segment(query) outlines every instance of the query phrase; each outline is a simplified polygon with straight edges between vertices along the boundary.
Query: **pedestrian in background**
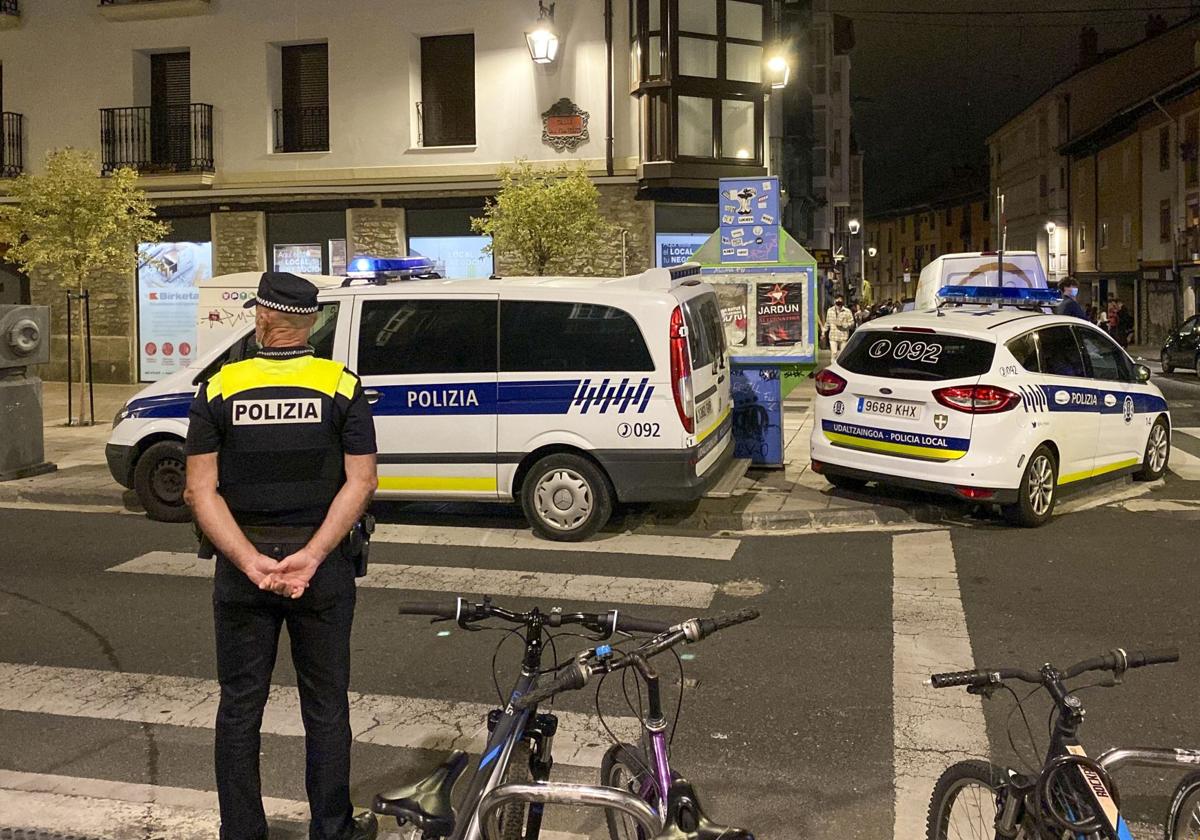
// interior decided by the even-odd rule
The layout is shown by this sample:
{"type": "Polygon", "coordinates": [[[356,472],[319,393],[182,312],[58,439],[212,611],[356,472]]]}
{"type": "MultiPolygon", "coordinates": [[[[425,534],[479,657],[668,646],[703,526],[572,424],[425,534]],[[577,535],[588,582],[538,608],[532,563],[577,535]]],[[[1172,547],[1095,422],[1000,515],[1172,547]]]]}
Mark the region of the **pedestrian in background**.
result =
{"type": "Polygon", "coordinates": [[[1132,314],[1122,301],[1117,300],[1117,340],[1123,348],[1128,346],[1132,342],[1134,331],[1134,320],[1132,314]]]}
{"type": "Polygon", "coordinates": [[[834,305],[827,310],[825,322],[825,331],[828,338],[832,359],[836,360],[854,328],[855,324],[853,315],[849,309],[845,307],[843,298],[840,294],[835,300],[834,305]]]}
{"type": "Polygon", "coordinates": [[[351,726],[349,717],[350,637],[356,598],[355,573],[365,573],[365,540],[371,529],[364,513],[377,485],[375,432],[371,412],[359,380],[340,363],[315,357],[308,340],[319,309],[316,286],[294,274],[264,272],[255,299],[255,334],[261,350],[252,358],[224,366],[199,388],[189,411],[185,497],[203,534],[201,557],[215,557],[213,601],[220,700],[216,719],[214,760],[221,822],[219,840],[267,840],[268,830],[262,799],[260,770],[261,728],[282,626],[287,624],[306,739],[306,787],[310,810],[309,840],[374,840],[378,823],[369,811],[355,818],[350,797],[351,726]]]}
{"type": "Polygon", "coordinates": [[[1114,296],[1110,295],[1107,303],[1106,314],[1107,326],[1106,330],[1114,340],[1119,340],[1118,335],[1118,318],[1119,300],[1114,296]]]}
{"type": "Polygon", "coordinates": [[[1072,277],[1066,277],[1059,286],[1063,296],[1055,310],[1056,314],[1075,317],[1085,320],[1089,320],[1088,315],[1076,299],[1079,289],[1078,282],[1072,277]]]}

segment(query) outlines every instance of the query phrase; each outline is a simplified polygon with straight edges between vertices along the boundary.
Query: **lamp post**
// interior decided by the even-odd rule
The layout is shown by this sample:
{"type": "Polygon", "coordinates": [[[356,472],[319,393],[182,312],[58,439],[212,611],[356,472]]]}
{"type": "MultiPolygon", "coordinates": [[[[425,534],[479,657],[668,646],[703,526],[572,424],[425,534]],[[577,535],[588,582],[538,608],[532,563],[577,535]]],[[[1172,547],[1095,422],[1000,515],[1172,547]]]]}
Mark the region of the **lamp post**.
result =
{"type": "Polygon", "coordinates": [[[1057,228],[1056,224],[1053,220],[1046,222],[1045,229],[1047,233],[1048,241],[1047,254],[1051,277],[1056,279],[1060,272],[1058,268],[1056,232],[1057,228]]]}
{"type": "MultiPolygon", "coordinates": [[[[863,239],[859,238],[859,261],[858,265],[859,273],[859,279],[855,295],[861,299],[863,287],[862,284],[865,277],[865,267],[864,244],[863,239]]],[[[850,218],[847,223],[848,230],[851,237],[856,237],[860,234],[861,228],[861,224],[857,218],[850,218]]]]}
{"type": "Polygon", "coordinates": [[[555,60],[559,45],[559,40],[553,25],[555,4],[551,2],[548,6],[539,0],[538,5],[538,19],[533,29],[525,33],[528,49],[534,64],[549,64],[555,60]]]}

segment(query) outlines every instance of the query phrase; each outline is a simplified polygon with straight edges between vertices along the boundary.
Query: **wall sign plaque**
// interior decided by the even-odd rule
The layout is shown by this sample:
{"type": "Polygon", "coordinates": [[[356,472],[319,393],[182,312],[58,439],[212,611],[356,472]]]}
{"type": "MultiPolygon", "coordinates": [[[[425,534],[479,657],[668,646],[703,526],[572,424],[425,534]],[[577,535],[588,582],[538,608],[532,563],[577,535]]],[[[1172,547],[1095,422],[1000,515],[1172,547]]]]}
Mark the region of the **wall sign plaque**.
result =
{"type": "Polygon", "coordinates": [[[541,115],[543,120],[543,130],[542,141],[558,151],[573,151],[590,139],[588,129],[589,114],[581,109],[567,97],[560,99],[541,115]]]}

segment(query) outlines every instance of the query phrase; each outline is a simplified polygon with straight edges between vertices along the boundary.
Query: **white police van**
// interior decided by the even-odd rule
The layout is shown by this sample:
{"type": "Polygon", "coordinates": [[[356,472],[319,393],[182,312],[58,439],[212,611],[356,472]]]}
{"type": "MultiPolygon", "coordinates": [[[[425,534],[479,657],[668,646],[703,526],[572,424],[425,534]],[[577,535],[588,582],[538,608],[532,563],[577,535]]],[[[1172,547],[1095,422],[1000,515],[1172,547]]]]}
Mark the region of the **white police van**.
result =
{"type": "MultiPolygon", "coordinates": [[[[554,540],[580,540],[605,524],[615,502],[655,502],[696,500],[732,467],[731,398],[727,348],[715,292],[699,280],[697,266],[689,265],[614,279],[555,277],[472,279],[330,279],[319,295],[321,314],[311,342],[319,355],[340,360],[359,375],[373,408],[378,438],[380,499],[520,501],[535,532],[554,540]]],[[[179,521],[189,517],[182,499],[186,413],[197,385],[225,363],[252,355],[256,348],[251,327],[217,345],[191,367],[144,389],[118,412],[106,453],[115,480],[134,489],[152,517],[179,521]]],[[[411,275],[414,260],[354,259],[353,273],[397,272],[400,277],[411,275]]]]}
{"type": "Polygon", "coordinates": [[[999,504],[1013,523],[1035,527],[1049,520],[1060,492],[1130,472],[1143,479],[1161,478],[1169,461],[1171,422],[1168,406],[1146,367],[1137,364],[1101,330],[1082,319],[1046,314],[1041,310],[1057,297],[1051,290],[961,286],[941,289],[941,307],[869,321],[857,330],[835,362],[816,375],[817,396],[811,444],[812,468],[838,487],[859,488],[871,481],[930,490],[977,502],[999,504]]]}

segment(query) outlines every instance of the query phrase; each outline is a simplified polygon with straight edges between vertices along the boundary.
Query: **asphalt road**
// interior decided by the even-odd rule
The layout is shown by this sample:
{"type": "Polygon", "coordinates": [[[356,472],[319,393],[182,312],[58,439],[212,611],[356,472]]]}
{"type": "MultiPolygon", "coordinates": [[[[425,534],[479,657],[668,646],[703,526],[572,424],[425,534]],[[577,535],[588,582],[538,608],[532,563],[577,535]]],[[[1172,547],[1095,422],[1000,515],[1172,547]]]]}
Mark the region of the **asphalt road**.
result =
{"type": "MultiPolygon", "coordinates": [[[[581,553],[507,545],[503,528],[429,529],[426,541],[375,544],[375,583],[361,587],[353,646],[353,691],[367,695],[374,718],[355,729],[353,799],[366,805],[375,792],[425,773],[441,752],[422,747],[473,728],[495,695],[490,668],[499,633],[473,634],[395,614],[399,599],[445,597],[457,583],[507,587],[500,602],[560,604],[569,610],[608,607],[666,619],[755,605],[764,617],[687,650],[685,700],[671,758],[695,784],[710,815],[770,839],[916,837],[924,829],[899,824],[914,805],[904,789],[925,784],[901,747],[926,737],[937,762],[955,757],[937,741],[979,743],[1004,763],[1029,756],[1028,738],[1006,695],[984,704],[980,724],[928,721],[911,698],[923,690],[899,663],[954,669],[971,663],[939,660],[943,640],[962,644],[966,656],[982,666],[1065,664],[1113,648],[1178,644],[1183,663],[1129,674],[1123,686],[1083,692],[1089,712],[1083,738],[1093,754],[1113,744],[1200,745],[1200,713],[1193,688],[1200,680],[1194,537],[1200,512],[1196,483],[1175,477],[1137,500],[1064,514],[1039,531],[1014,530],[971,516],[907,536],[885,531],[742,537],[613,537],[606,550],[581,553]],[[955,587],[908,593],[896,573],[901,544],[919,552],[946,544],[955,587]],[[410,565],[391,587],[377,576],[399,564],[410,565]],[[904,635],[902,620],[926,629],[904,635]]],[[[35,826],[115,838],[213,837],[210,715],[214,668],[209,580],[183,572],[194,544],[188,527],[154,524],[137,516],[0,508],[0,827],[35,826]]],[[[286,801],[272,837],[302,837],[303,741],[292,718],[269,715],[263,750],[264,794],[286,801]]],[[[570,782],[591,779],[605,739],[595,721],[564,713],[561,771],[570,782]]],[[[1131,771],[1119,778],[1126,812],[1141,824],[1160,818],[1174,775],[1131,771]]],[[[557,839],[604,835],[599,818],[570,809],[548,818],[557,839]]],[[[599,696],[607,721],[618,729],[632,717],[614,680],[599,696]]],[[[562,698],[558,710],[594,715],[596,695],[589,691],[562,698]]],[[[1035,736],[1045,745],[1045,700],[1036,696],[1027,705],[1035,736]]],[[[511,680],[519,652],[510,641],[496,659],[502,683],[511,680]]],[[[274,676],[284,698],[296,679],[284,653],[274,676]]],[[[1178,374],[1167,386],[1200,396],[1193,374],[1178,374]]],[[[564,655],[586,642],[565,636],[557,644],[564,655]]]]}

